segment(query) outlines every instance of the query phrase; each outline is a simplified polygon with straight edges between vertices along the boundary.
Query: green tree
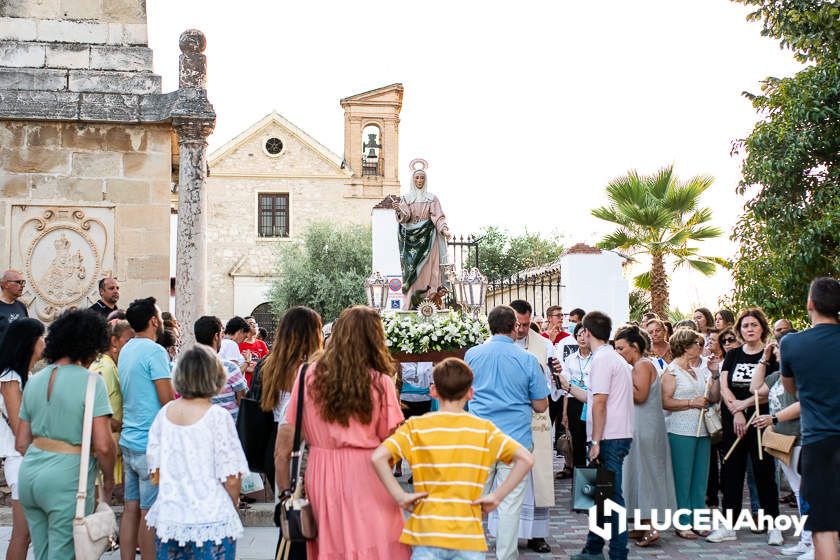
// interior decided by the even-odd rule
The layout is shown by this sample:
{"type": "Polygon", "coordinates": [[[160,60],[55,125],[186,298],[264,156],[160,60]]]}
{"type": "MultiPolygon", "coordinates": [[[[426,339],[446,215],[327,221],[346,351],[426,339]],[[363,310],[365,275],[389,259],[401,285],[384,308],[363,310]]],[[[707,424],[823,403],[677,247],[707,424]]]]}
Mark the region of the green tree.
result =
{"type": "MultiPolygon", "coordinates": [[[[527,232],[517,236],[510,236],[508,232],[495,226],[491,226],[483,229],[477,236],[479,268],[488,279],[495,280],[512,276],[523,269],[549,264],[558,260],[562,254],[564,249],[562,242],[558,236],[544,236],[538,233],[527,232]]],[[[468,263],[475,263],[474,251],[469,252],[468,263]]]]}
{"type": "Polygon", "coordinates": [[[370,275],[372,257],[371,234],[369,226],[340,226],[327,222],[319,222],[311,225],[300,239],[282,247],[278,259],[278,275],[271,288],[270,297],[274,310],[281,316],[288,308],[297,305],[306,305],[319,313],[325,322],[333,321],[347,306],[366,303],[362,282],[370,275]]]}
{"type": "Polygon", "coordinates": [[[738,306],[760,305],[771,317],[787,317],[803,325],[808,285],[813,277],[836,274],[840,267],[840,111],[840,4],[815,0],[737,0],[756,9],[747,18],[763,23],[762,34],[778,39],[782,47],[789,49],[797,60],[809,64],[793,76],[781,79],[771,77],[763,82],[760,95],[745,94],[761,117],[749,136],[734,143],[733,153],[746,152],[738,192],[743,193],[750,187],[757,189],[757,193],[748,203],[732,235],[740,247],[732,270],[735,283],[734,300],[738,306]]]}
{"type": "Polygon", "coordinates": [[[675,174],[672,164],[651,175],[643,176],[631,169],[626,175],[612,180],[606,188],[610,205],[591,210],[594,217],[619,225],[618,229],[606,236],[599,244],[602,249],[619,250],[631,258],[641,254],[648,255],[651,260],[651,270],[636,277],[636,286],[650,291],[652,311],[666,318],[669,306],[668,275],[666,271],[666,260],[672,261],[674,267],[688,266],[706,275],[713,274],[717,265],[726,265],[720,258],[699,255],[697,248],[688,243],[715,238],[722,234],[722,229],[709,225],[712,215],[711,209],[699,207],[699,198],[712,184],[713,178],[706,176],[696,176],[682,183],[675,174]]]}

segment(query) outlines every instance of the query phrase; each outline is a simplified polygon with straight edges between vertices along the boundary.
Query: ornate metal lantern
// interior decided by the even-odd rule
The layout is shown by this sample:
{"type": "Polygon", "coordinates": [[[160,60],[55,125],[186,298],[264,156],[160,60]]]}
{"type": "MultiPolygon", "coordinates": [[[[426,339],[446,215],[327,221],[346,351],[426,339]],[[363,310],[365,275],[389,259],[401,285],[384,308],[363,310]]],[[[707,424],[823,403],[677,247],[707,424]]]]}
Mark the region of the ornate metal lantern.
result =
{"type": "Polygon", "coordinates": [[[463,270],[460,277],[456,282],[461,304],[469,310],[473,317],[477,317],[480,310],[485,304],[487,284],[487,280],[476,267],[469,270],[463,270]]]}
{"type": "Polygon", "coordinates": [[[364,284],[364,288],[367,299],[367,304],[380,312],[385,309],[388,295],[388,280],[377,271],[373,273],[370,277],[365,280],[364,284]]]}

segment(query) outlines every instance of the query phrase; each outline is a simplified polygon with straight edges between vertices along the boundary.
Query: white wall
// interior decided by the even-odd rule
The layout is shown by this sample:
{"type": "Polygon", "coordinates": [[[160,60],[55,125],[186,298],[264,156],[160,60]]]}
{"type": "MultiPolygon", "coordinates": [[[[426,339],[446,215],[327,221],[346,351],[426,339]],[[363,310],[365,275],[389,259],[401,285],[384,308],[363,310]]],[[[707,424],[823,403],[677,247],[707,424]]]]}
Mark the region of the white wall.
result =
{"type": "MultiPolygon", "coordinates": [[[[398,225],[394,209],[380,209],[372,209],[372,271],[377,271],[391,280],[398,279],[400,287],[402,282],[398,238],[398,225]]],[[[386,309],[399,309],[402,304],[403,293],[399,290],[389,290],[389,300],[386,309]]]]}
{"type": "Polygon", "coordinates": [[[401,275],[398,240],[398,226],[394,210],[390,209],[373,209],[372,214],[372,234],[373,270],[378,271],[386,276],[401,275]]]}
{"type": "Polygon", "coordinates": [[[629,321],[629,284],[622,272],[623,258],[611,251],[602,251],[601,254],[572,253],[561,257],[563,311],[567,313],[575,308],[581,308],[588,312],[596,310],[604,312],[611,317],[614,329],[629,321]]]}
{"type": "MultiPolygon", "coordinates": [[[[253,310],[259,305],[268,301],[268,297],[271,285],[269,278],[261,277],[235,276],[233,281],[234,287],[233,302],[234,300],[234,314],[242,317],[250,315],[253,310]]],[[[224,322],[230,317],[220,317],[224,322]]]]}

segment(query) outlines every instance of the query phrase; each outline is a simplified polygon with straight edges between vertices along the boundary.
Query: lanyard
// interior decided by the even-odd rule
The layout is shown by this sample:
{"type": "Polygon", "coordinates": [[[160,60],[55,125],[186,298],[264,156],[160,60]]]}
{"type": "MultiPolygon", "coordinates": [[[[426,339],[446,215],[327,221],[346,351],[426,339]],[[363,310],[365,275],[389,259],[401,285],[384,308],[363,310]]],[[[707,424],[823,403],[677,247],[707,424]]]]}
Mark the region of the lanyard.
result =
{"type": "Polygon", "coordinates": [[[593,353],[591,353],[583,364],[581,364],[581,358],[579,350],[577,353],[577,360],[579,368],[579,375],[580,377],[578,381],[582,387],[586,387],[583,382],[585,369],[590,363],[593,357],[593,353]]]}

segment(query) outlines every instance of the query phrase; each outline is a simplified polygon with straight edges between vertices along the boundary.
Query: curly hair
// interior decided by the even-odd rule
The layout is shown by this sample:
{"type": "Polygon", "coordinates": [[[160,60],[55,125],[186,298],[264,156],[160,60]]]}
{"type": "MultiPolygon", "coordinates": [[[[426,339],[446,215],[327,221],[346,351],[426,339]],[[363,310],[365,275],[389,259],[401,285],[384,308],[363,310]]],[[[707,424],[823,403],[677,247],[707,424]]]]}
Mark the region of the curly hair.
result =
{"type": "Polygon", "coordinates": [[[376,310],[363,306],[354,306],[344,310],[334,323],[331,337],[322,356],[318,361],[311,385],[313,400],[319,405],[321,416],[328,422],[349,426],[349,419],[354,417],[363,424],[370,424],[373,416],[373,403],[372,388],[377,391],[381,403],[384,398],[383,390],[378,381],[378,375],[394,376],[398,365],[390,354],[386,343],[382,321],[376,310]]]}
{"type": "Polygon", "coordinates": [[[312,358],[314,354],[320,350],[322,345],[322,321],[318,313],[308,307],[298,306],[290,309],[285,313],[277,329],[271,351],[262,364],[260,372],[262,388],[260,399],[261,408],[266,412],[270,411],[276,406],[281,392],[289,392],[293,387],[297,370],[301,364],[312,358]]]}
{"type": "Polygon", "coordinates": [[[98,355],[108,350],[110,343],[108,327],[104,318],[97,313],[89,310],[81,310],[75,309],[64,312],[50,326],[45,340],[46,344],[43,356],[48,362],[52,363],[62,358],[67,358],[74,362],[78,362],[86,367],[95,360],[98,355]]]}

